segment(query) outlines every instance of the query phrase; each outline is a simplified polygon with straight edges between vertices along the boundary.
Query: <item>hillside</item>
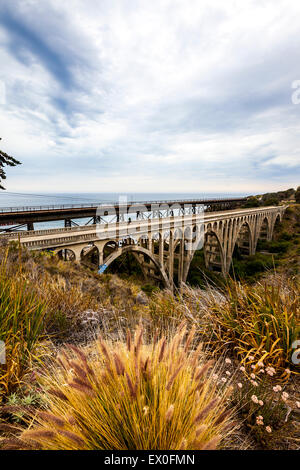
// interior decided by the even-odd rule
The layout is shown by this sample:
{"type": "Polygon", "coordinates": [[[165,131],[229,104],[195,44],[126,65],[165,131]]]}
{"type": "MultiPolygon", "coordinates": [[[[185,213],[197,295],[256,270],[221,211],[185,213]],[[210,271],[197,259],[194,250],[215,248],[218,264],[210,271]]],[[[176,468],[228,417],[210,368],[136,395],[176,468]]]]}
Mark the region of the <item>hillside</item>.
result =
{"type": "Polygon", "coordinates": [[[243,207],[252,207],[267,206],[271,206],[280,204],[285,203],[291,203],[295,202],[299,203],[299,197],[300,191],[298,186],[298,189],[291,188],[284,191],[281,191],[248,196],[247,200],[243,207]]]}
{"type": "Polygon", "coordinates": [[[273,240],[269,242],[260,240],[258,242],[256,255],[251,256],[243,259],[233,258],[233,263],[231,271],[231,275],[235,276],[239,279],[243,279],[249,281],[253,281],[257,280],[262,276],[271,271],[283,273],[289,276],[295,276],[299,277],[300,273],[300,204],[290,204],[285,213],[282,222],[275,227],[273,236],[273,240]]]}
{"type": "Polygon", "coordinates": [[[300,272],[300,204],[291,204],[285,212],[282,222],[274,233],[274,236],[272,242],[261,244],[260,249],[264,249],[273,254],[274,258],[277,263],[277,270],[292,276],[299,276],[300,272]]]}

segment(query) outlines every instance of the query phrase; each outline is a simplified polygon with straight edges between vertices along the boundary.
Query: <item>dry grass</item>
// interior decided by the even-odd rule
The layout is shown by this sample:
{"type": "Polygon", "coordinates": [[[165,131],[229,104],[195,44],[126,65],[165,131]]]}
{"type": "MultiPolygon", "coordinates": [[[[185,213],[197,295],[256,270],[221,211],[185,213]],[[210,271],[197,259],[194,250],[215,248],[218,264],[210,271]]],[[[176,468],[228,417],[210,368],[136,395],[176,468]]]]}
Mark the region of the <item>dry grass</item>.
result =
{"type": "Polygon", "coordinates": [[[260,362],[278,369],[284,375],[284,370],[288,367],[296,371],[297,367],[291,360],[293,351],[292,345],[300,336],[300,311],[299,286],[297,282],[289,280],[282,285],[269,285],[267,281],[251,286],[237,282],[231,283],[225,296],[225,300],[220,303],[213,298],[208,307],[209,311],[207,326],[207,332],[209,336],[211,345],[217,351],[221,351],[225,348],[230,348],[240,360],[245,361],[251,357],[254,365],[260,362]]]}
{"type": "Polygon", "coordinates": [[[179,328],[173,339],[155,336],[150,344],[143,344],[143,330],[141,326],[136,329],[134,339],[128,331],[127,343],[119,342],[112,343],[100,339],[92,355],[88,355],[81,349],[73,347],[63,352],[57,360],[53,370],[42,378],[46,394],[47,412],[41,412],[36,415],[30,429],[24,432],[21,438],[27,445],[32,444],[43,449],[153,449],[214,449],[222,446],[222,439],[232,431],[231,413],[225,410],[228,391],[218,387],[215,381],[211,379],[211,364],[203,362],[201,344],[197,349],[192,348],[194,330],[187,335],[183,326],[179,328]]]}
{"type": "Polygon", "coordinates": [[[45,332],[51,335],[53,339],[64,340],[70,336],[70,332],[76,332],[82,328],[81,321],[86,311],[107,312],[107,318],[103,318],[103,326],[111,330],[116,330],[116,319],[121,325],[124,317],[134,319],[134,326],[136,322],[136,316],[143,312],[144,308],[136,303],[135,298],[141,287],[129,281],[120,280],[117,276],[109,275],[100,276],[95,272],[83,267],[79,264],[61,261],[48,253],[30,253],[13,243],[8,247],[0,247],[0,259],[6,258],[6,276],[15,279],[21,279],[30,284],[31,289],[46,306],[46,310],[44,322],[45,332]]]}
{"type": "Polygon", "coordinates": [[[31,283],[23,279],[21,275],[17,276],[11,276],[7,271],[8,267],[7,262],[7,253],[5,253],[0,266],[0,340],[4,342],[5,346],[6,360],[4,364],[0,365],[0,402],[7,395],[12,392],[20,385],[25,374],[31,367],[31,362],[34,357],[38,343],[43,330],[43,324],[46,308],[45,303],[40,300],[34,291],[31,283]]]}

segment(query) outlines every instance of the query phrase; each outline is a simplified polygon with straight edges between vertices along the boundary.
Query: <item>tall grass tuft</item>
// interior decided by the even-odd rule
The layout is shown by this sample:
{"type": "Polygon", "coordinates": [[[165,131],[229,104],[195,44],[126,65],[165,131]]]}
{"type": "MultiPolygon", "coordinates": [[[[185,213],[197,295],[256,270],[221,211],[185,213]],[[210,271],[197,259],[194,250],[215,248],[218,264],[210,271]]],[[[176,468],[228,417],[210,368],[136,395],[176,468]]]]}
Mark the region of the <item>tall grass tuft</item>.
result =
{"type": "Polygon", "coordinates": [[[293,351],[293,344],[300,336],[300,315],[299,286],[296,281],[286,280],[284,284],[278,282],[272,285],[265,282],[257,284],[253,286],[236,282],[231,282],[228,287],[227,293],[223,302],[212,300],[209,306],[208,323],[209,338],[212,346],[221,351],[224,347],[232,349],[242,362],[251,359],[254,367],[259,361],[282,371],[285,367],[296,368],[291,359],[293,351]]]}
{"type": "Polygon", "coordinates": [[[5,395],[12,393],[21,382],[24,375],[29,369],[31,360],[43,329],[43,320],[45,312],[45,305],[38,298],[32,289],[31,284],[20,276],[10,276],[7,271],[7,257],[5,256],[2,260],[0,267],[0,340],[5,343],[6,360],[5,364],[0,364],[0,403],[5,395]]]}
{"type": "Polygon", "coordinates": [[[213,449],[221,446],[223,437],[229,434],[232,426],[230,415],[225,409],[228,392],[223,388],[219,389],[216,381],[211,378],[212,364],[202,362],[201,347],[192,348],[194,329],[188,336],[182,324],[171,340],[155,335],[149,344],[144,344],[142,325],[137,328],[134,336],[128,331],[127,340],[113,343],[99,339],[89,354],[81,348],[70,346],[57,359],[52,371],[45,371],[41,380],[46,393],[46,401],[47,411],[38,413],[28,429],[20,436],[26,446],[31,444],[42,449],[65,449],[69,450],[84,449],[117,450],[154,449],[213,449]]]}

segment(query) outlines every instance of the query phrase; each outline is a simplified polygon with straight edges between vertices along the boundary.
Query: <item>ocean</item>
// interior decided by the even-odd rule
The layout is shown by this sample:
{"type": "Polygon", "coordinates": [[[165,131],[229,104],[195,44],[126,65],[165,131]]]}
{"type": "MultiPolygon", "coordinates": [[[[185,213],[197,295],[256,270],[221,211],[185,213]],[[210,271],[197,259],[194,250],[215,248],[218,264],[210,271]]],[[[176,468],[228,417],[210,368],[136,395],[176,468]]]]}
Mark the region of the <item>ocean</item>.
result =
{"type": "MultiPolygon", "coordinates": [[[[7,208],[36,207],[58,205],[76,205],[93,203],[94,204],[101,203],[118,202],[119,197],[127,197],[128,202],[139,201],[162,201],[183,199],[210,198],[216,198],[243,197],[249,195],[245,193],[191,193],[101,193],[50,193],[46,194],[34,193],[17,193],[5,191],[0,191],[0,210],[7,208]]],[[[47,228],[57,228],[65,226],[63,221],[55,221],[51,222],[36,223],[34,226],[36,230],[47,228]]],[[[73,220],[81,225],[86,223],[88,219],[75,219],[73,220]]]]}

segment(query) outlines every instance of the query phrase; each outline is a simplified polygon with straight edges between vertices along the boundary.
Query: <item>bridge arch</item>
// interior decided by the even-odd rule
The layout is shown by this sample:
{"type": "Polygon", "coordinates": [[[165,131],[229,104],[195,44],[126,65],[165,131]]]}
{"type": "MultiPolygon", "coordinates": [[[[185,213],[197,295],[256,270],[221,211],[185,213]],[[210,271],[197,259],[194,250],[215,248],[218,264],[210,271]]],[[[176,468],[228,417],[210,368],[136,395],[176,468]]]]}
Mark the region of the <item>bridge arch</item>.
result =
{"type": "Polygon", "coordinates": [[[183,239],[183,233],[181,229],[180,228],[176,228],[173,233],[174,247],[174,253],[179,253],[180,249],[181,242],[183,239]]]}
{"type": "Polygon", "coordinates": [[[103,259],[107,258],[109,255],[118,249],[118,243],[114,240],[108,240],[103,247],[102,251],[103,253],[103,259]]]}
{"type": "Polygon", "coordinates": [[[138,239],[138,243],[142,248],[149,249],[149,236],[147,235],[143,235],[138,239]]]}
{"type": "Polygon", "coordinates": [[[280,213],[275,216],[274,228],[282,222],[282,216],[280,213]]]}
{"type": "Polygon", "coordinates": [[[275,213],[271,215],[270,231],[269,238],[270,240],[273,238],[274,230],[275,230],[279,227],[281,222],[282,222],[282,214],[280,213],[275,213]]]}
{"type": "Polygon", "coordinates": [[[232,259],[236,249],[241,256],[245,255],[249,255],[253,254],[254,250],[254,233],[252,225],[250,218],[243,217],[233,219],[232,224],[229,220],[229,232],[228,238],[231,239],[227,247],[226,254],[225,270],[225,274],[229,273],[230,268],[232,263],[232,259]],[[230,238],[230,233],[233,235],[230,238]]]}
{"type": "Polygon", "coordinates": [[[184,249],[185,259],[183,265],[182,281],[185,283],[188,277],[189,272],[192,261],[197,250],[202,249],[204,244],[205,230],[204,224],[196,224],[189,228],[188,226],[185,232],[185,251],[184,249]]]}
{"type": "Polygon", "coordinates": [[[235,234],[232,253],[233,253],[235,247],[237,246],[243,255],[251,255],[253,252],[253,231],[251,225],[248,220],[244,217],[243,219],[242,217],[242,223],[239,224],[236,229],[236,234],[235,234]]]}
{"type": "Polygon", "coordinates": [[[100,255],[100,251],[98,247],[93,243],[91,243],[82,248],[81,252],[80,253],[80,261],[84,263],[99,266],[100,255]]]}
{"type": "Polygon", "coordinates": [[[151,237],[152,249],[152,253],[156,255],[159,255],[160,249],[160,245],[163,239],[163,235],[158,231],[158,232],[153,233],[151,237]]]}
{"type": "Polygon", "coordinates": [[[271,241],[273,237],[274,231],[279,226],[282,221],[283,214],[282,211],[278,211],[280,212],[271,212],[267,214],[268,221],[269,223],[269,227],[268,240],[271,241]]]}
{"type": "Polygon", "coordinates": [[[76,259],[76,254],[72,249],[66,248],[59,248],[53,251],[53,253],[58,256],[58,257],[60,260],[69,261],[75,261],[76,259]]]}
{"type": "Polygon", "coordinates": [[[224,273],[225,268],[224,257],[224,251],[221,242],[217,233],[212,230],[210,230],[205,233],[204,238],[204,242],[203,247],[205,264],[207,268],[212,270],[224,273]]]}
{"type": "Polygon", "coordinates": [[[268,240],[269,237],[270,225],[269,221],[267,216],[265,216],[262,221],[259,232],[259,237],[257,238],[261,239],[268,240]]]}
{"type": "Polygon", "coordinates": [[[170,247],[170,243],[171,231],[169,230],[167,230],[162,233],[163,247],[164,251],[168,252],[170,247]]]}
{"type": "MultiPolygon", "coordinates": [[[[108,267],[119,257],[125,253],[132,252],[132,253],[141,254],[148,256],[161,276],[161,279],[165,286],[166,287],[170,287],[170,283],[165,271],[155,257],[152,252],[138,245],[129,245],[127,246],[121,247],[116,251],[110,254],[104,261],[107,267],[108,267]]],[[[141,259],[135,258],[139,261],[141,259]]]]}
{"type": "Polygon", "coordinates": [[[189,227],[186,228],[184,232],[184,252],[189,254],[190,255],[194,255],[194,252],[198,249],[199,249],[204,246],[203,245],[203,241],[205,229],[203,224],[194,224],[189,227]],[[202,242],[202,246],[199,248],[200,242],[202,242]]]}

